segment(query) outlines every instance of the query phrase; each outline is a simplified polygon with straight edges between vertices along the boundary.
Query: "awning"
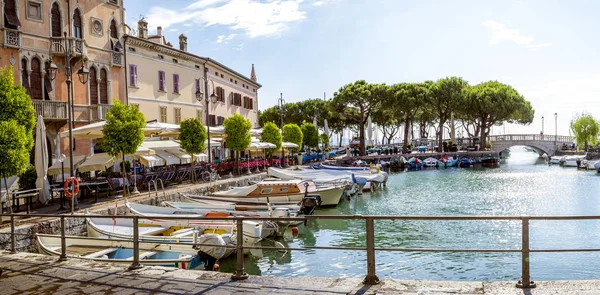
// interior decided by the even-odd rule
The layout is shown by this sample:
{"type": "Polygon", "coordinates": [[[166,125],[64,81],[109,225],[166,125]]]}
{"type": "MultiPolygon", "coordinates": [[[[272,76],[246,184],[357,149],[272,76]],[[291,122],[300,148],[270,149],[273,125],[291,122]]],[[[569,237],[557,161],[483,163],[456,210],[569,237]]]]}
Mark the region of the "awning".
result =
{"type": "Polygon", "coordinates": [[[83,163],[79,165],[78,172],[84,173],[82,172],[97,171],[99,170],[104,171],[110,167],[114,164],[114,157],[111,156],[105,153],[98,153],[100,154],[95,154],[87,158],[83,163]]]}
{"type": "MultiPolygon", "coordinates": [[[[57,175],[62,173],[62,166],[61,162],[57,161],[48,169],[47,175],[57,175]]],[[[85,160],[86,156],[82,155],[83,156],[74,156],[74,167],[77,171],[79,164],[85,160]]],[[[64,173],[66,174],[70,174],[70,161],[68,157],[64,160],[64,173]]]]}
{"type": "Polygon", "coordinates": [[[285,148],[298,148],[299,146],[297,144],[289,142],[282,142],[282,147],[285,148]]]}
{"type": "Polygon", "coordinates": [[[142,165],[149,167],[164,166],[165,164],[165,160],[155,155],[143,155],[139,156],[136,156],[142,165]]]}
{"type": "Polygon", "coordinates": [[[172,165],[181,164],[181,160],[177,157],[174,155],[163,150],[157,150],[155,155],[165,160],[167,166],[168,165],[172,165]]]}
{"type": "Polygon", "coordinates": [[[183,151],[179,149],[168,149],[170,150],[166,150],[166,152],[170,153],[179,158],[182,165],[183,164],[190,164],[192,160],[192,157],[184,151],[183,151]]]}
{"type": "Polygon", "coordinates": [[[194,158],[196,161],[203,162],[208,162],[208,155],[204,153],[200,153],[202,154],[194,154],[194,158]]]}
{"type": "Polygon", "coordinates": [[[17,27],[21,26],[19,19],[16,12],[14,2],[16,1],[12,0],[10,4],[6,1],[4,9],[4,14],[6,22],[10,25],[17,27]]]}
{"type": "Polygon", "coordinates": [[[179,149],[180,147],[180,143],[172,140],[145,140],[141,145],[138,149],[138,150],[142,149],[156,150],[154,151],[160,150],[175,149],[179,149]]]}

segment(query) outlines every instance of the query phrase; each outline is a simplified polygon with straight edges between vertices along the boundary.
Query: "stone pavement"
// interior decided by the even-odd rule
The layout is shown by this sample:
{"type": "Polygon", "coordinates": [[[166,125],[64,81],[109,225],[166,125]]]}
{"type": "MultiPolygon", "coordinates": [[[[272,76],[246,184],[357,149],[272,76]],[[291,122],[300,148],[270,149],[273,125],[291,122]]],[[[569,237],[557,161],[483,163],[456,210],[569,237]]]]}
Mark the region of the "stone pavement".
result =
{"type": "Polygon", "coordinates": [[[159,267],[147,267],[129,272],[126,265],[116,265],[77,259],[70,259],[65,262],[57,262],[57,258],[38,254],[27,253],[9,254],[5,251],[0,251],[0,294],[6,295],[19,294],[184,294],[209,294],[213,295],[238,294],[491,294],[495,295],[540,294],[600,294],[600,281],[568,281],[538,282],[538,288],[522,290],[514,287],[514,282],[455,282],[433,281],[384,280],[379,285],[367,286],[361,284],[361,279],[300,277],[291,278],[251,276],[248,280],[235,282],[230,279],[231,274],[201,271],[193,271],[159,267]]]}

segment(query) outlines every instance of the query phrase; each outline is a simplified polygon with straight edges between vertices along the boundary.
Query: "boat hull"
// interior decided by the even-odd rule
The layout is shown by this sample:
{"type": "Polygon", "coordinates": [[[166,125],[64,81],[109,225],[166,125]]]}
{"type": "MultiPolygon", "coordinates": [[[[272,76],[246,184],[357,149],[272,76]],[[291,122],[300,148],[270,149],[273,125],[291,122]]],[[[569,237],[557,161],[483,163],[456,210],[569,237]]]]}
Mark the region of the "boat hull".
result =
{"type": "MultiPolygon", "coordinates": [[[[210,197],[219,198],[225,198],[229,199],[242,201],[249,200],[253,201],[270,202],[300,202],[304,198],[305,194],[303,193],[288,194],[284,195],[254,196],[247,196],[229,195],[224,192],[217,193],[213,193],[210,197]]],[[[334,187],[319,188],[315,191],[309,193],[312,194],[319,194],[321,198],[322,202],[321,206],[336,206],[339,202],[343,194],[346,189],[346,186],[332,186],[334,187]]]]}

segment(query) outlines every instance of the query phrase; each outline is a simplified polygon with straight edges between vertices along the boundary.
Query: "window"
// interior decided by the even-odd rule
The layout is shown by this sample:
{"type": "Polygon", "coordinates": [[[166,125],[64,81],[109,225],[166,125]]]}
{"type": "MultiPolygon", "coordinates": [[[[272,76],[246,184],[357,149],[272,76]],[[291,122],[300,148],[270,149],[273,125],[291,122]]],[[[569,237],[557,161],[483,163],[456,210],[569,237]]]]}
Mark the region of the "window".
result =
{"type": "Polygon", "coordinates": [[[234,83],[237,84],[237,80],[236,79],[234,83]]]}
{"type": "Polygon", "coordinates": [[[230,82],[233,82],[233,79],[230,78],[230,82]]]}
{"type": "Polygon", "coordinates": [[[129,50],[131,52],[136,52],[136,49],[132,47],[129,47],[128,51],[129,50]]]}
{"type": "Polygon", "coordinates": [[[113,18],[113,20],[111,20],[110,29],[110,37],[116,39],[118,38],[118,32],[116,22],[113,18]]]}
{"type": "Polygon", "coordinates": [[[43,100],[42,86],[41,69],[41,64],[38,58],[34,57],[31,61],[30,87],[30,96],[32,99],[43,100]]]}
{"type": "Polygon", "coordinates": [[[73,30],[74,28],[73,34],[75,38],[83,39],[82,21],[81,16],[79,9],[75,9],[73,16],[73,30]]]}
{"type": "Polygon", "coordinates": [[[173,92],[177,94],[179,94],[179,75],[177,74],[173,74],[173,92]]]}
{"type": "Polygon", "coordinates": [[[179,124],[181,121],[181,108],[174,108],[175,124],[179,124]]]}
{"type": "Polygon", "coordinates": [[[4,0],[4,6],[5,26],[11,29],[17,29],[17,27],[21,26],[18,16],[16,8],[15,0],[4,0]]]}
{"type": "Polygon", "coordinates": [[[272,190],[272,188],[263,188],[260,192],[260,194],[271,194],[272,190]]]}
{"type": "Polygon", "coordinates": [[[224,120],[225,118],[221,116],[217,116],[217,126],[222,126],[224,122],[224,120]]]}
{"type": "Polygon", "coordinates": [[[201,121],[202,123],[202,112],[203,114],[202,110],[196,110],[197,119],[201,121]]]}
{"type": "Polygon", "coordinates": [[[216,89],[217,101],[222,102],[224,102],[225,94],[225,90],[221,87],[216,87],[216,89]]]}
{"type": "Polygon", "coordinates": [[[51,19],[52,37],[61,37],[62,35],[62,29],[61,20],[60,9],[57,3],[56,2],[52,5],[51,14],[51,19]]]}
{"type": "Polygon", "coordinates": [[[160,107],[160,122],[162,123],[166,123],[167,121],[167,107],[160,107]]]}
{"type": "Polygon", "coordinates": [[[118,5],[118,0],[109,0],[107,1],[111,4],[118,5]]]}
{"type": "Polygon", "coordinates": [[[96,68],[92,67],[89,71],[89,80],[90,86],[89,84],[90,94],[90,105],[94,105],[98,104],[98,84],[97,73],[96,68]]]}
{"type": "Polygon", "coordinates": [[[252,98],[245,96],[243,98],[243,107],[247,109],[253,109],[253,103],[252,98]]]}
{"type": "Polygon", "coordinates": [[[215,127],[216,125],[216,116],[214,115],[209,115],[209,120],[208,124],[212,127],[215,127]]]}
{"type": "Polygon", "coordinates": [[[253,88],[253,92],[256,92],[256,89],[253,88]]]}
{"type": "Polygon", "coordinates": [[[219,76],[222,78],[224,78],[224,75],[222,74],[219,76]]]}
{"type": "Polygon", "coordinates": [[[30,89],[29,78],[27,71],[27,61],[26,59],[22,59],[21,64],[21,82],[23,87],[25,87],[26,91],[28,94],[30,93],[30,89]]]}
{"type": "Polygon", "coordinates": [[[164,59],[164,56],[162,55],[158,55],[159,60],[160,59],[164,59]]]}
{"type": "Polygon", "coordinates": [[[242,99],[241,94],[237,93],[234,93],[233,96],[233,105],[238,106],[242,106],[242,99]]]}
{"type": "Polygon", "coordinates": [[[132,87],[138,87],[137,74],[137,65],[129,65],[129,85],[132,87]]]}
{"type": "Polygon", "coordinates": [[[195,68],[198,69],[201,67],[199,65],[195,65],[195,68]]]}
{"type": "Polygon", "coordinates": [[[28,1],[27,4],[27,19],[37,20],[39,21],[43,21],[42,16],[42,4],[41,2],[33,1],[28,1]]]}
{"type": "Polygon", "coordinates": [[[175,63],[178,63],[178,60],[177,59],[173,59],[174,64],[175,63]]]}
{"type": "Polygon", "coordinates": [[[108,104],[108,99],[109,95],[108,90],[108,75],[107,70],[103,68],[100,72],[100,104],[108,104]]]}
{"type": "Polygon", "coordinates": [[[289,190],[289,188],[287,187],[282,187],[278,190],[281,192],[288,192],[289,190]]]}
{"type": "Polygon", "coordinates": [[[201,79],[195,79],[195,93],[201,92],[200,91],[201,87],[200,80],[201,79]]]}
{"type": "Polygon", "coordinates": [[[166,91],[166,75],[164,71],[159,71],[158,74],[159,91],[166,91]]]}
{"type": "Polygon", "coordinates": [[[218,77],[219,76],[218,71],[215,71],[215,75],[218,77]]]}

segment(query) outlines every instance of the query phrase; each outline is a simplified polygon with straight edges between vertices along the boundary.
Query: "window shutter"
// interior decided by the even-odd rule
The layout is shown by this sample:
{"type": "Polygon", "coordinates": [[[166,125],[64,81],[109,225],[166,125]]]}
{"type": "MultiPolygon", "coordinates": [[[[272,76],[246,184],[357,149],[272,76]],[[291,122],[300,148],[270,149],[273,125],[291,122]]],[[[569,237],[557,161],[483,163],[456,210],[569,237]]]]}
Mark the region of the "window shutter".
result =
{"type": "Polygon", "coordinates": [[[8,25],[14,26],[15,29],[20,26],[21,26],[16,10],[15,0],[4,0],[4,12],[5,20],[8,25]]]}
{"type": "Polygon", "coordinates": [[[98,90],[97,73],[96,68],[92,67],[89,71],[90,95],[90,105],[94,105],[98,104],[98,90]]]}
{"type": "Polygon", "coordinates": [[[161,91],[165,91],[165,84],[164,86],[165,80],[165,75],[164,71],[160,71],[158,72],[159,80],[159,90],[161,91]]]}
{"type": "Polygon", "coordinates": [[[224,102],[226,101],[224,101],[225,95],[225,89],[223,88],[221,88],[222,93],[221,97],[221,101],[224,102]]]}
{"type": "Polygon", "coordinates": [[[35,58],[34,57],[31,61],[31,71],[32,69],[30,76],[30,97],[33,99],[43,100],[42,85],[41,72],[41,67],[39,59],[35,58]]]}
{"type": "Polygon", "coordinates": [[[173,74],[173,92],[175,93],[179,93],[179,75],[177,74],[173,74]]]}
{"type": "Polygon", "coordinates": [[[62,33],[61,26],[61,17],[59,7],[57,3],[55,2],[52,7],[51,13],[52,15],[51,23],[52,31],[52,36],[55,37],[61,37],[62,33]]]}
{"type": "Polygon", "coordinates": [[[100,80],[101,78],[100,85],[100,104],[108,104],[108,99],[109,95],[108,90],[108,74],[106,70],[105,69],[101,69],[100,74],[100,80]]]}
{"type": "Polygon", "coordinates": [[[196,88],[195,92],[198,93],[196,92],[200,92],[200,79],[195,79],[196,84],[196,88]]]}

